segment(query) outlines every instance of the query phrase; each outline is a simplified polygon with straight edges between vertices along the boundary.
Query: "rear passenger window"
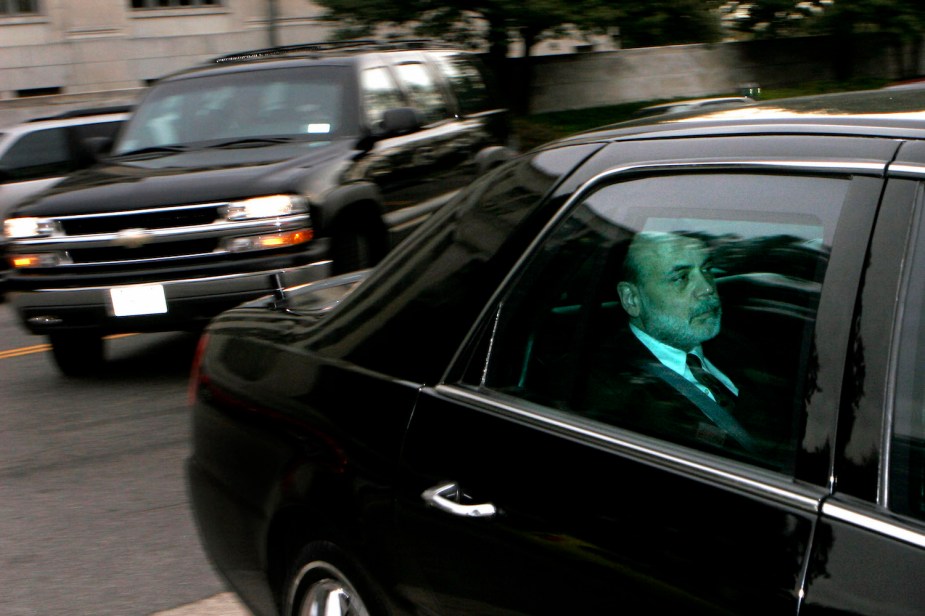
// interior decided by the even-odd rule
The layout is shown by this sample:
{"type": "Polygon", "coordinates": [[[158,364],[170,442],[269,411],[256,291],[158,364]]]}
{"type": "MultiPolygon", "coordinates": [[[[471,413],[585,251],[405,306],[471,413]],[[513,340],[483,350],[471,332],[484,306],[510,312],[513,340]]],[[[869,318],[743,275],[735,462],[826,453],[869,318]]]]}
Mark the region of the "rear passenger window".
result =
{"type": "Polygon", "coordinates": [[[896,364],[896,392],[889,450],[887,505],[891,511],[925,520],[925,221],[919,203],[919,219],[905,276],[905,303],[898,336],[899,346],[896,364]]]}
{"type": "Polygon", "coordinates": [[[375,128],[381,124],[385,111],[391,109],[404,106],[401,92],[385,67],[377,67],[364,70],[361,77],[363,96],[367,121],[369,125],[375,128]]]}
{"type": "Polygon", "coordinates": [[[490,107],[488,90],[483,75],[478,66],[473,60],[460,54],[448,53],[436,55],[441,72],[450,83],[458,101],[462,114],[470,114],[485,110],[490,107]]]}
{"type": "Polygon", "coordinates": [[[395,67],[400,79],[404,85],[412,105],[421,111],[427,123],[433,123],[447,118],[449,114],[447,105],[443,94],[423,63],[414,62],[400,64],[395,67]]]}
{"type": "Polygon", "coordinates": [[[507,396],[516,396],[604,428],[614,428],[786,472],[794,465],[807,391],[814,389],[815,360],[812,343],[817,310],[835,229],[850,181],[832,178],[730,173],[648,177],[602,186],[583,198],[547,237],[500,304],[486,349],[487,361],[469,369],[468,382],[507,396]]]}

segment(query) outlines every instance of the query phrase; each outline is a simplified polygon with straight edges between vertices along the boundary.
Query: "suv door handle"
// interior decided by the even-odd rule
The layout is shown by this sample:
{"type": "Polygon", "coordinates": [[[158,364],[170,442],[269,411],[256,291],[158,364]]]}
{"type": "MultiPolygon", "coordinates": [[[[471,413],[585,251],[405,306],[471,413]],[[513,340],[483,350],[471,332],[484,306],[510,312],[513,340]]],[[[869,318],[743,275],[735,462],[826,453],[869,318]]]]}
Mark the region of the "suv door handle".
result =
{"type": "Polygon", "coordinates": [[[491,503],[473,504],[469,505],[458,502],[463,498],[463,494],[456,483],[451,482],[440,484],[424,491],[421,496],[428,504],[448,513],[458,516],[464,517],[493,518],[498,512],[497,508],[491,503]]]}

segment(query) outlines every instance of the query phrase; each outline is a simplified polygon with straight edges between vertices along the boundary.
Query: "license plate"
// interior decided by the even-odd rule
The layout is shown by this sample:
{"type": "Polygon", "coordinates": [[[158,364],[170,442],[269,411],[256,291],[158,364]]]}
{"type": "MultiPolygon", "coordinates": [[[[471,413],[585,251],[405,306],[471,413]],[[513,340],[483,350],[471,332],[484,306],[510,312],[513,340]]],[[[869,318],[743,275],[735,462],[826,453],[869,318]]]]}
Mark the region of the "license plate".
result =
{"type": "Polygon", "coordinates": [[[156,284],[136,285],[111,288],[109,292],[114,316],[126,316],[167,313],[167,305],[163,286],[156,284]]]}

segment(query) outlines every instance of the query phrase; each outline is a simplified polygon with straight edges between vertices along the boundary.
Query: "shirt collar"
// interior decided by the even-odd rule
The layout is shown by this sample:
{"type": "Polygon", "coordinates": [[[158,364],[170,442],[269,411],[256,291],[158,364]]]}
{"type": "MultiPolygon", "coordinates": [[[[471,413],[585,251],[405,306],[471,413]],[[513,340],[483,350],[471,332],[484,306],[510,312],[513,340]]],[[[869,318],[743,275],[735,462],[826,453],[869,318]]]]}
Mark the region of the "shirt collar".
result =
{"type": "MultiPolygon", "coordinates": [[[[666,344],[654,338],[642,330],[630,323],[630,328],[633,333],[653,354],[661,363],[678,374],[684,375],[687,370],[687,363],[686,358],[689,353],[666,344]]],[[[690,352],[695,354],[703,361],[703,356],[702,349],[699,345],[690,352]]]]}

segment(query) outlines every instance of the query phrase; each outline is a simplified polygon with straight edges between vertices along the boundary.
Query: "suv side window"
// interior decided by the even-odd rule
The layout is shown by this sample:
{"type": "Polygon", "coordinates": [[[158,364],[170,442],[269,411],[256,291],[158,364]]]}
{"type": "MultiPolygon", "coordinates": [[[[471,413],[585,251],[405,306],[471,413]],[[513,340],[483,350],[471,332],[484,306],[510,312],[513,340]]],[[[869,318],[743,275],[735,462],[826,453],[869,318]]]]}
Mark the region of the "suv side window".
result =
{"type": "Polygon", "coordinates": [[[919,196],[917,229],[913,234],[907,261],[909,265],[904,274],[905,304],[897,337],[898,347],[895,402],[890,437],[887,491],[887,505],[891,511],[925,520],[925,219],[922,215],[922,200],[919,196]]]}
{"type": "Polygon", "coordinates": [[[402,95],[392,76],[385,67],[374,67],[363,70],[361,77],[361,87],[367,123],[374,128],[378,127],[383,119],[383,115],[386,110],[404,106],[402,95]]]}
{"type": "Polygon", "coordinates": [[[36,131],[25,135],[11,146],[0,160],[0,166],[8,175],[11,180],[18,181],[63,175],[72,169],[70,153],[67,136],[67,128],[60,127],[36,131]]]}
{"type": "Polygon", "coordinates": [[[816,314],[837,220],[850,183],[843,179],[749,173],[660,175],[603,185],[582,199],[543,242],[500,302],[488,335],[481,347],[487,357],[470,366],[465,380],[479,388],[543,405],[552,412],[605,429],[617,428],[781,471],[791,471],[795,460],[806,391],[812,388],[815,356],[811,351],[816,314]],[[684,351],[693,351],[698,357],[694,364],[684,351]]]}
{"type": "Polygon", "coordinates": [[[434,123],[446,119],[449,115],[448,106],[442,92],[425,65],[420,62],[406,62],[394,66],[400,80],[404,85],[412,105],[421,111],[426,123],[434,123]]]}
{"type": "Polygon", "coordinates": [[[441,71],[451,85],[459,104],[461,111],[464,115],[486,110],[491,107],[488,89],[482,74],[473,60],[460,54],[452,53],[439,53],[434,55],[441,71]]]}

